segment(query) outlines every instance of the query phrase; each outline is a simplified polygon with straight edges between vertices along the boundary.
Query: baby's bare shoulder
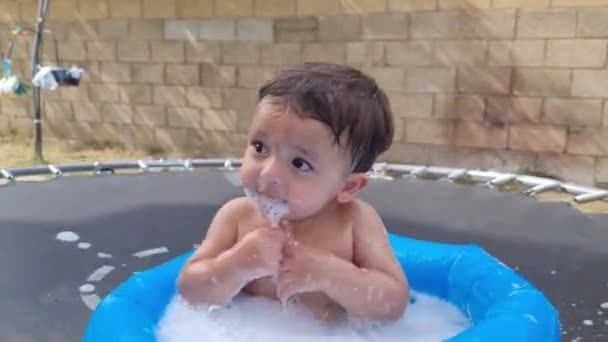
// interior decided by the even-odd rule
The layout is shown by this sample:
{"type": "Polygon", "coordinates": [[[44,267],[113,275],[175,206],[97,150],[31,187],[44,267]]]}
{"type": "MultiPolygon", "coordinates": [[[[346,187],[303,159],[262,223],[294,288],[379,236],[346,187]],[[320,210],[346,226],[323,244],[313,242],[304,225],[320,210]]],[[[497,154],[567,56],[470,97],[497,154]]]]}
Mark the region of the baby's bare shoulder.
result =
{"type": "Polygon", "coordinates": [[[379,231],[384,231],[385,229],[384,225],[377,211],[373,206],[366,202],[360,199],[356,199],[352,201],[349,209],[351,218],[352,218],[353,229],[360,232],[379,231]]]}

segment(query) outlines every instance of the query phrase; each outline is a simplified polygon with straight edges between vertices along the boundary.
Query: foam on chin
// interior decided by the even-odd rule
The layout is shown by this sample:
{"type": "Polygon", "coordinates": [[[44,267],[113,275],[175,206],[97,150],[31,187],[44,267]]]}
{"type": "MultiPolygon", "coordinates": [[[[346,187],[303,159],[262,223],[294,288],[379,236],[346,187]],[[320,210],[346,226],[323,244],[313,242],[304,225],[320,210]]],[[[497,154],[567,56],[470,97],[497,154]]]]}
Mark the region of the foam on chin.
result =
{"type": "Polygon", "coordinates": [[[251,198],[257,205],[260,210],[270,221],[272,225],[278,225],[278,224],[282,218],[286,217],[289,211],[288,205],[286,201],[271,198],[267,196],[257,193],[257,192],[247,188],[244,188],[244,191],[247,197],[251,198]]]}

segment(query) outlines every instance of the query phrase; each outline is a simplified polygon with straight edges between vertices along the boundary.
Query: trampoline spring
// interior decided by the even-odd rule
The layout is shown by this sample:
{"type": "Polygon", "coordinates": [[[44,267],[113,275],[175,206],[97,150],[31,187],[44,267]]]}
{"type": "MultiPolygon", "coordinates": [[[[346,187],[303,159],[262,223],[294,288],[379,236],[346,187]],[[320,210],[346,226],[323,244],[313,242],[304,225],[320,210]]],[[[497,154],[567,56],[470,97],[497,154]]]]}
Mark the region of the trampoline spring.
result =
{"type": "Polygon", "coordinates": [[[527,194],[532,195],[544,192],[560,189],[562,183],[558,182],[552,182],[550,183],[540,184],[535,186],[531,188],[526,191],[527,194]]]}
{"type": "Polygon", "coordinates": [[[233,161],[230,159],[226,159],[224,163],[224,168],[228,170],[233,170],[234,168],[233,161]]]}
{"type": "Polygon", "coordinates": [[[426,166],[422,166],[420,167],[415,169],[410,172],[410,175],[414,177],[420,177],[425,175],[428,174],[428,167],[426,166]]]}
{"type": "Polygon", "coordinates": [[[506,175],[497,177],[491,180],[489,183],[494,186],[499,186],[504,185],[513,181],[516,180],[517,176],[512,174],[510,175],[506,175]]]}
{"type": "Polygon", "coordinates": [[[578,195],[574,197],[574,201],[578,203],[583,203],[590,202],[598,200],[601,200],[605,198],[608,199],[608,191],[595,191],[597,192],[593,192],[585,194],[578,195]]]}
{"type": "Polygon", "coordinates": [[[185,169],[192,171],[193,169],[193,164],[191,160],[189,159],[188,159],[184,161],[183,165],[185,169]]]}
{"type": "Polygon", "coordinates": [[[50,164],[47,166],[49,170],[55,177],[62,176],[63,174],[64,173],[60,169],[53,165],[50,164]]]}
{"type": "Polygon", "coordinates": [[[7,170],[5,169],[0,169],[0,175],[4,178],[11,182],[14,182],[15,180],[15,176],[7,170]]]}
{"type": "Polygon", "coordinates": [[[143,160],[139,160],[138,159],[137,164],[141,171],[146,172],[150,171],[149,170],[149,167],[147,163],[146,164],[143,160]]]}

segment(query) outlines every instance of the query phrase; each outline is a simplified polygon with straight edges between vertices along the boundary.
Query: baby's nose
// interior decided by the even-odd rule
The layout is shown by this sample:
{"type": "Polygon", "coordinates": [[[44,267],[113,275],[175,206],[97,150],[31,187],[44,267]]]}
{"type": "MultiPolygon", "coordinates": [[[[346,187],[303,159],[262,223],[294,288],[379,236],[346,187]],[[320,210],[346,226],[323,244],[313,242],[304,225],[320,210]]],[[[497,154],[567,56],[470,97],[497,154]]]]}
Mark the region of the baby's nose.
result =
{"type": "Polygon", "coordinates": [[[282,184],[283,172],[279,163],[273,158],[267,161],[262,169],[260,176],[260,186],[265,189],[259,189],[264,191],[277,191],[282,184]]]}

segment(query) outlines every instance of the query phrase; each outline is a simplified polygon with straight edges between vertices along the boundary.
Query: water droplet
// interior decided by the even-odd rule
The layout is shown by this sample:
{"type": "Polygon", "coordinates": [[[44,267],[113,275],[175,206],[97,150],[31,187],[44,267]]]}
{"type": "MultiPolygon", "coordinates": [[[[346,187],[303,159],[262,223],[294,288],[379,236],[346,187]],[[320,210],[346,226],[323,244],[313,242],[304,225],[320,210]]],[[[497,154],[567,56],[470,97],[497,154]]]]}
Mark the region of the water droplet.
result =
{"type": "Polygon", "coordinates": [[[78,248],[83,249],[87,249],[91,247],[91,243],[85,242],[81,242],[77,244],[78,248]]]}
{"type": "Polygon", "coordinates": [[[600,304],[600,308],[604,310],[608,310],[608,302],[603,302],[605,303],[600,304]]]}
{"type": "Polygon", "coordinates": [[[79,240],[79,236],[75,233],[70,231],[65,231],[61,232],[56,235],[56,239],[61,241],[68,242],[74,242],[78,240],[79,240]]]}
{"type": "Polygon", "coordinates": [[[95,286],[91,284],[85,284],[81,286],[80,285],[79,291],[83,293],[90,293],[94,291],[95,290],[95,286]]]}
{"type": "Polygon", "coordinates": [[[584,319],[583,324],[587,326],[591,326],[593,325],[593,321],[591,320],[585,320],[584,319]]]}

